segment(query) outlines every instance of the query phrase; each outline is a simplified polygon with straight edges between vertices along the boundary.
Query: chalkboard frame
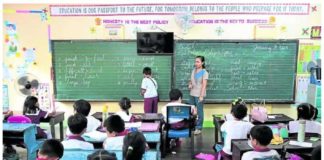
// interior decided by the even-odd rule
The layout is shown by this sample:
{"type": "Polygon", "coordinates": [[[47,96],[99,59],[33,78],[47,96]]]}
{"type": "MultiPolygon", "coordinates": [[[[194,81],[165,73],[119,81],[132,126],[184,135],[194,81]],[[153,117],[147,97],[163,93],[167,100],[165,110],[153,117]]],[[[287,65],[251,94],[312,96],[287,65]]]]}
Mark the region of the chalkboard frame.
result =
{"type": "MultiPolygon", "coordinates": [[[[79,99],[57,99],[57,89],[56,85],[55,68],[55,55],[56,57],[55,51],[53,47],[55,42],[71,42],[69,43],[78,42],[127,42],[132,42],[136,43],[136,40],[132,39],[125,39],[119,40],[121,39],[111,40],[91,39],[54,39],[50,41],[51,45],[52,61],[51,71],[51,75],[53,80],[54,96],[55,101],[62,102],[72,102],[77,100],[79,99]]],[[[169,86],[170,86],[171,89],[173,85],[173,65],[174,67],[173,58],[173,54],[163,54],[145,55],[141,55],[135,54],[138,56],[150,56],[163,57],[167,56],[170,57],[171,64],[170,73],[171,73],[170,78],[171,78],[169,86]]],[[[104,102],[109,101],[113,102],[117,102],[120,100],[114,99],[86,99],[87,101],[98,102],[104,102]]],[[[144,100],[144,96],[143,99],[131,99],[131,101],[136,102],[143,102],[144,100]]],[[[170,100],[168,99],[159,99],[160,102],[167,102],[170,100]]]]}
{"type": "MultiPolygon", "coordinates": [[[[298,61],[299,45],[299,40],[297,39],[276,39],[278,40],[273,39],[269,39],[255,40],[251,39],[243,40],[234,39],[218,40],[212,40],[192,39],[189,39],[185,40],[175,40],[174,52],[174,56],[176,56],[176,50],[177,44],[182,43],[295,43],[296,45],[296,55],[295,62],[294,62],[296,67],[295,68],[294,74],[295,74],[293,82],[293,94],[292,92],[293,99],[291,100],[265,100],[265,103],[276,104],[295,104],[296,97],[296,86],[297,66],[298,61]]],[[[206,99],[203,103],[210,104],[230,104],[235,97],[233,97],[233,99],[206,99]]],[[[175,80],[176,74],[175,76],[176,70],[176,65],[175,58],[173,56],[173,62],[172,61],[173,66],[172,77],[173,84],[172,88],[175,88],[176,81],[175,80]]],[[[244,99],[244,101],[248,104],[256,103],[260,103],[264,101],[264,99],[244,99]]],[[[186,97],[185,96],[182,100],[187,101],[186,97]]],[[[207,83],[207,87],[208,89],[208,85],[207,83]]],[[[188,81],[189,83],[189,78],[188,81]]]]}

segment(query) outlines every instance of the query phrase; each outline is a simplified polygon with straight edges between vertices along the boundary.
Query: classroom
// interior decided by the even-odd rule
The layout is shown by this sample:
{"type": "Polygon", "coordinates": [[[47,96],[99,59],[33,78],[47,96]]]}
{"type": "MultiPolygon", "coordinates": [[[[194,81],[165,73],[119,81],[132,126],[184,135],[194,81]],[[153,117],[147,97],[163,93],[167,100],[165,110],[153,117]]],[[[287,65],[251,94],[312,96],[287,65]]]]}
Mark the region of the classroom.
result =
{"type": "Polygon", "coordinates": [[[90,2],[56,3],[52,2],[32,3],[2,3],[3,42],[2,107],[3,112],[2,135],[3,144],[2,157],[9,160],[23,159],[34,160],[70,159],[75,158],[93,160],[97,159],[110,160],[157,160],[186,159],[209,160],[268,160],[291,159],[319,160],[321,156],[321,94],[321,46],[322,6],[319,1],[286,1],[231,2],[223,1],[177,2],[109,1],[99,1],[95,3],[90,2]]]}

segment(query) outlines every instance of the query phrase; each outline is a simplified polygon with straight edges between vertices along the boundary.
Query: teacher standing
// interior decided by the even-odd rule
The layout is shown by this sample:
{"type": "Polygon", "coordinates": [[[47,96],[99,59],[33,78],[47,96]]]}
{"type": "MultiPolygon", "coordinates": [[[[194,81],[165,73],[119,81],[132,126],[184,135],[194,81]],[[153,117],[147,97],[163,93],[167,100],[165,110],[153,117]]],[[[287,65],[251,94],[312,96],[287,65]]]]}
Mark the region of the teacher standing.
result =
{"type": "Polygon", "coordinates": [[[201,133],[204,117],[203,106],[204,102],[204,98],[206,95],[206,90],[207,82],[209,74],[205,68],[205,60],[204,56],[196,56],[195,61],[195,67],[192,72],[190,82],[189,80],[189,85],[190,93],[189,102],[191,105],[195,105],[197,108],[198,115],[198,119],[196,127],[194,134],[197,135],[201,133]]]}

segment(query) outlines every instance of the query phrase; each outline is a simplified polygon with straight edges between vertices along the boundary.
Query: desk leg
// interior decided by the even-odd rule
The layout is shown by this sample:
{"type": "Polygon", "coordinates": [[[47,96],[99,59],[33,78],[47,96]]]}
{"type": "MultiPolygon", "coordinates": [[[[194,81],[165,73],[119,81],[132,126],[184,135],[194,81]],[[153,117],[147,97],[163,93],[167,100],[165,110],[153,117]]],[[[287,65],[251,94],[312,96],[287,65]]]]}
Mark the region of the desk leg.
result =
{"type": "Polygon", "coordinates": [[[215,144],[218,143],[218,131],[217,126],[214,126],[214,134],[215,138],[214,136],[215,140],[215,144]]]}
{"type": "Polygon", "coordinates": [[[60,122],[59,127],[60,125],[60,140],[63,141],[63,122],[60,122]]]}
{"type": "Polygon", "coordinates": [[[50,124],[52,137],[53,139],[57,138],[55,136],[55,125],[54,124],[50,124]]]}

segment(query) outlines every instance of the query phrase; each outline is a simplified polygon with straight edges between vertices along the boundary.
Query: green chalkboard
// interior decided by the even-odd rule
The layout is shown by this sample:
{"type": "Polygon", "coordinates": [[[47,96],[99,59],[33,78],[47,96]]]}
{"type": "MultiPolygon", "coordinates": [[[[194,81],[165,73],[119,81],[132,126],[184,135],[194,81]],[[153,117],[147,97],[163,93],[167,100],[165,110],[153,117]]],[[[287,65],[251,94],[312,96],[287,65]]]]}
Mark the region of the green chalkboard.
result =
{"type": "Polygon", "coordinates": [[[178,41],[175,48],[174,69],[175,87],[181,89],[184,93],[184,100],[189,98],[188,82],[192,71],[194,67],[194,58],[198,55],[203,55],[206,59],[206,68],[209,73],[209,78],[207,88],[207,93],[206,102],[224,103],[228,102],[237,97],[241,97],[249,102],[257,102],[263,100],[273,103],[294,103],[296,67],[298,44],[297,40],[258,41],[248,40],[250,41],[192,41],[178,41]]]}
{"type": "Polygon", "coordinates": [[[122,97],[126,96],[133,100],[143,100],[143,97],[139,95],[143,76],[142,71],[143,67],[147,66],[152,68],[153,76],[157,81],[159,89],[158,90],[161,100],[168,100],[168,93],[171,87],[171,79],[172,65],[171,56],[141,56],[137,55],[136,46],[136,41],[112,41],[78,40],[56,40],[52,42],[53,62],[55,86],[54,85],[56,99],[60,101],[80,99],[84,99],[96,101],[113,100],[118,100],[122,97]]]}

